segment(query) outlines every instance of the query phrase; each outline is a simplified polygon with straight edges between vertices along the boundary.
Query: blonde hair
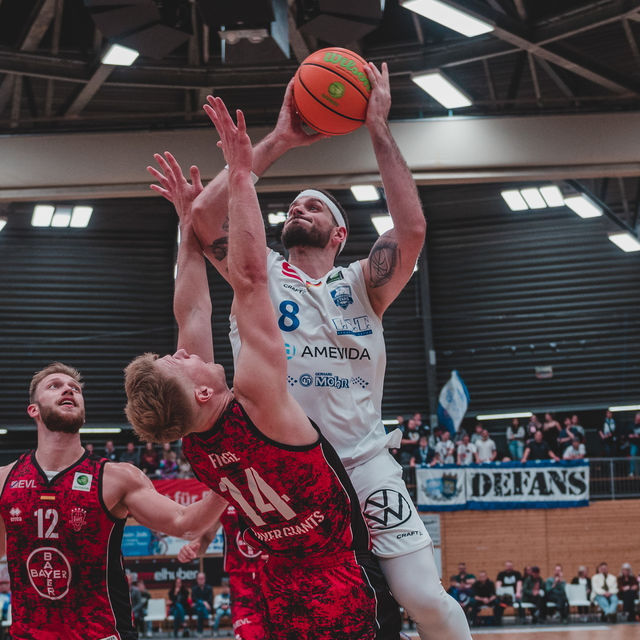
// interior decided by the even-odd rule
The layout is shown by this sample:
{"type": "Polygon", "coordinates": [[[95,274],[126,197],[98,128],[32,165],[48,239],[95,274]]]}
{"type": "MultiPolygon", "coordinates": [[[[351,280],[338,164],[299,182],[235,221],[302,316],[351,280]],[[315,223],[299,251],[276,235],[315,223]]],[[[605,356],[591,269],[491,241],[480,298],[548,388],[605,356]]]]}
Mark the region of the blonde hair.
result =
{"type": "Polygon", "coordinates": [[[31,380],[29,390],[29,397],[30,403],[36,402],[36,394],[39,384],[48,376],[52,374],[59,373],[67,375],[74,379],[83,388],[82,376],[78,370],[61,362],[53,362],[41,370],[35,373],[31,380]]]}
{"type": "Polygon", "coordinates": [[[193,417],[193,413],[187,391],[178,378],[167,375],[156,366],[157,354],[145,353],[132,361],[125,369],[125,388],[128,401],[125,410],[126,415],[136,433],[141,440],[159,443],[177,441],[186,434],[193,417]]]}

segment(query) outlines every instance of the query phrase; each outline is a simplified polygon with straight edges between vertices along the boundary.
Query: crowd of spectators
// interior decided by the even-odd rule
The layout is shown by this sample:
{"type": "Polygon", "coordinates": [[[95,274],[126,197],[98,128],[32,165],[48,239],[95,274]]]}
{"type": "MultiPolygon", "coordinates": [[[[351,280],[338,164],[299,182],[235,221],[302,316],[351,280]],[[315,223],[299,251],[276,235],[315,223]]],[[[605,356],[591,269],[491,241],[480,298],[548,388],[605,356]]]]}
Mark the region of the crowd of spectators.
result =
{"type": "MultiPolygon", "coordinates": [[[[456,599],[465,612],[472,627],[478,624],[478,613],[485,607],[491,610],[488,618],[490,624],[501,625],[504,612],[507,607],[513,607],[517,620],[524,623],[526,619],[526,611],[530,612],[531,623],[545,622],[550,615],[557,615],[564,624],[568,623],[570,607],[562,565],[555,565],[552,575],[544,579],[538,566],[526,566],[522,572],[516,570],[512,562],[507,560],[504,570],[497,574],[495,582],[491,580],[485,570],[479,570],[477,576],[468,572],[464,561],[458,564],[458,573],[450,577],[448,593],[456,599]]],[[[609,572],[607,562],[602,562],[593,576],[589,578],[588,569],[582,565],[569,584],[584,586],[586,596],[599,612],[601,621],[618,622],[618,606],[622,603],[622,613],[627,622],[638,622],[640,618],[637,608],[639,581],[629,563],[624,563],[618,576],[609,572]]],[[[588,607],[581,605],[577,611],[585,620],[588,607]]]]}
{"type": "Polygon", "coordinates": [[[432,428],[423,422],[421,413],[415,413],[405,421],[404,415],[396,418],[397,425],[391,425],[391,428],[400,428],[402,435],[400,447],[391,451],[399,463],[406,467],[427,467],[448,464],[463,466],[475,463],[502,461],[513,461],[524,462],[539,460],[577,460],[586,458],[590,452],[592,457],[632,457],[629,466],[629,475],[640,475],[640,464],[633,459],[640,453],[640,412],[635,415],[634,422],[622,430],[618,428],[612,413],[607,411],[601,427],[596,431],[600,447],[591,445],[592,451],[588,452],[585,430],[577,414],[566,415],[560,424],[553,413],[545,413],[542,422],[534,413],[526,422],[514,417],[504,432],[505,449],[501,451],[482,422],[477,421],[471,434],[462,426],[453,434],[443,427],[432,428]]]}

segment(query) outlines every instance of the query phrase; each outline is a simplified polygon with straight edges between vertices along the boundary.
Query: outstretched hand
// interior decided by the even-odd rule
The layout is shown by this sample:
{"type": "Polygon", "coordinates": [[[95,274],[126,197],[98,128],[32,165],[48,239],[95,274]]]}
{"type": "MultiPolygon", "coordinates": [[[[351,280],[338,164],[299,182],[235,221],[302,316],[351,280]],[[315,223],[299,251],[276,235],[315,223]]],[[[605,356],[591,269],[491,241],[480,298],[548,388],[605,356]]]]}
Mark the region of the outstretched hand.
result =
{"type": "Polygon", "coordinates": [[[239,108],[236,112],[237,126],[233,121],[222,99],[215,97],[207,96],[208,104],[203,107],[205,111],[215,126],[221,139],[217,144],[223,151],[230,173],[237,170],[250,172],[252,165],[252,148],[250,139],[246,131],[246,125],[243,112],[239,108]]]}
{"type": "Polygon", "coordinates": [[[368,103],[365,121],[365,125],[370,129],[386,124],[391,104],[391,96],[388,67],[386,62],[383,62],[380,71],[373,62],[368,62],[365,67],[366,72],[372,88],[368,103]]]}
{"type": "Polygon", "coordinates": [[[150,188],[158,193],[174,204],[179,217],[183,220],[190,215],[192,202],[203,190],[199,171],[197,166],[191,166],[190,171],[191,184],[187,181],[183,174],[180,166],[175,158],[170,152],[166,151],[164,157],[160,154],[153,154],[162,172],[149,165],[146,170],[161,184],[151,184],[150,188]]]}

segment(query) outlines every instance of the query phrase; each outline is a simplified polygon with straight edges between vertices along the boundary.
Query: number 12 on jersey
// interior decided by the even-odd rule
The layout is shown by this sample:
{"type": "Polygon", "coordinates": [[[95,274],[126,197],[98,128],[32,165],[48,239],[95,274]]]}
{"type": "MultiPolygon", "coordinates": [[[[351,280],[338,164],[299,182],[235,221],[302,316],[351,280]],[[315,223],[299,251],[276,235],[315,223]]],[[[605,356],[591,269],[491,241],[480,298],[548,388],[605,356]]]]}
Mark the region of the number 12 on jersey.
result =
{"type": "MultiPolygon", "coordinates": [[[[244,470],[247,477],[247,485],[252,495],[255,506],[261,513],[276,511],[286,520],[290,520],[297,515],[286,502],[287,498],[280,495],[269,485],[263,479],[253,467],[249,467],[244,470]]],[[[265,522],[229,478],[223,477],[220,481],[220,490],[224,492],[228,491],[244,512],[256,526],[264,526],[265,522]]]]}
{"type": "Polygon", "coordinates": [[[57,510],[50,508],[46,509],[42,508],[38,508],[33,514],[37,518],[38,538],[57,539],[59,538],[59,534],[55,530],[58,523],[59,517],[57,510]],[[45,520],[51,521],[46,531],[44,531],[45,520]]]}

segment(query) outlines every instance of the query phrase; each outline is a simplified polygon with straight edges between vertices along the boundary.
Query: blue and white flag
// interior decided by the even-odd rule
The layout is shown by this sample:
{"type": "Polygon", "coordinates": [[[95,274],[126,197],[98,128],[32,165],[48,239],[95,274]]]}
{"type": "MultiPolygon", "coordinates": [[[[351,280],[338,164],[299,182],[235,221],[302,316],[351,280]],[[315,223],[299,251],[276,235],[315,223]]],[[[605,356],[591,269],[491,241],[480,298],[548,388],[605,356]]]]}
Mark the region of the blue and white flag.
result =
{"type": "Polygon", "coordinates": [[[463,381],[456,370],[453,370],[450,379],[443,387],[440,393],[437,413],[439,424],[447,429],[453,436],[459,427],[466,412],[470,397],[467,389],[463,381]]]}

